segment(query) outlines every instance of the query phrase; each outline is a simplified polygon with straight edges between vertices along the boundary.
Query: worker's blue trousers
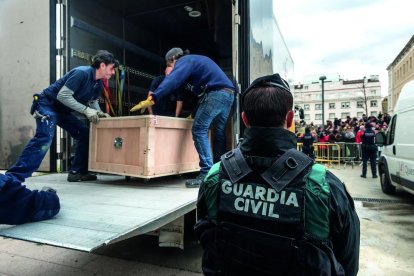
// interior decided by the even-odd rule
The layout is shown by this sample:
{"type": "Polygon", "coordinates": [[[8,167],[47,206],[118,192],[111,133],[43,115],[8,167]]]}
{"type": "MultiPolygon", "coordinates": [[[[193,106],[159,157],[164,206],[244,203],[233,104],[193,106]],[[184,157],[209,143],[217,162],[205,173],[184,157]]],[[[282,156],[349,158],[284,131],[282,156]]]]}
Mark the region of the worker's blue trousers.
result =
{"type": "Polygon", "coordinates": [[[60,203],[57,194],[53,192],[33,190],[33,191],[28,189],[18,181],[7,175],[0,174],[0,224],[18,224],[49,219],[55,216],[60,211],[60,203]]]}
{"type": "Polygon", "coordinates": [[[200,174],[207,174],[213,164],[219,161],[221,156],[226,152],[226,142],[225,129],[230,110],[234,100],[234,96],[223,90],[216,91],[212,91],[208,93],[200,100],[198,109],[195,116],[192,128],[192,135],[195,147],[199,155],[200,174]],[[209,141],[209,137],[208,133],[210,125],[214,131],[213,150],[213,155],[211,152],[211,147],[209,141]]]}
{"type": "Polygon", "coordinates": [[[39,167],[46,154],[49,149],[55,134],[57,124],[68,132],[73,138],[77,140],[77,144],[71,166],[71,172],[76,173],[87,173],[88,169],[88,158],[89,128],[86,120],[82,120],[72,113],[61,113],[54,107],[53,102],[43,95],[40,95],[39,99],[33,102],[33,110],[37,110],[44,118],[36,118],[36,124],[37,126],[35,136],[29,142],[18,159],[16,163],[7,170],[6,174],[18,181],[23,182],[35,172],[39,167]]]}

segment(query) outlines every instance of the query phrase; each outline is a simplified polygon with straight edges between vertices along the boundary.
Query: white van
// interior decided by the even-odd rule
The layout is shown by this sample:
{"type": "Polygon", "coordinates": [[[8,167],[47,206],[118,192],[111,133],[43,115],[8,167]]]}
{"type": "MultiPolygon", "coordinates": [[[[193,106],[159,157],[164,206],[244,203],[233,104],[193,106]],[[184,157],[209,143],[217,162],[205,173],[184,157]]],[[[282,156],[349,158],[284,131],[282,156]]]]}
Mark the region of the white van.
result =
{"type": "Polygon", "coordinates": [[[392,118],[386,135],[379,133],[376,135],[377,143],[383,145],[381,156],[378,163],[378,169],[380,177],[382,191],[387,194],[391,194],[395,192],[397,187],[401,188],[413,194],[414,194],[414,80],[413,80],[404,85],[395,108],[394,114],[392,118]]]}

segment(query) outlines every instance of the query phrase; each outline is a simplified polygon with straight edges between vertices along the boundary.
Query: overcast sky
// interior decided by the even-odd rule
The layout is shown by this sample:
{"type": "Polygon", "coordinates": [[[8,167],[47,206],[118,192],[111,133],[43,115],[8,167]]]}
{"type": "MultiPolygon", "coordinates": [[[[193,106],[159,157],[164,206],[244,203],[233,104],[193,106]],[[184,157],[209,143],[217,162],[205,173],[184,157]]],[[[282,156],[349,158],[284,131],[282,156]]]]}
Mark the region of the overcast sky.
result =
{"type": "Polygon", "coordinates": [[[383,97],[388,93],[388,79],[387,68],[414,34],[414,2],[407,0],[291,0],[273,0],[276,19],[289,49],[294,62],[295,83],[302,82],[305,75],[320,75],[336,73],[345,79],[360,79],[364,76],[379,75],[381,83],[383,97]]]}

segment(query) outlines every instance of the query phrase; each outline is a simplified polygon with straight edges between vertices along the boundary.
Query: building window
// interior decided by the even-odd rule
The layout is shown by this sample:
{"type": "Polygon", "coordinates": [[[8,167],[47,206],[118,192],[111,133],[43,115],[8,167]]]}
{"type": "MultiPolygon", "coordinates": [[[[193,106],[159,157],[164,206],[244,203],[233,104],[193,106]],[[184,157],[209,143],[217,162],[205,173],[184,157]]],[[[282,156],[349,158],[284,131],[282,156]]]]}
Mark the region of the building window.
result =
{"type": "Polygon", "coordinates": [[[322,114],[315,114],[315,120],[321,120],[322,118],[322,114]]]}
{"type": "Polygon", "coordinates": [[[330,120],[334,120],[335,118],[335,113],[329,113],[329,118],[330,120]]]}
{"type": "Polygon", "coordinates": [[[319,100],[323,99],[322,98],[322,95],[318,93],[319,94],[314,94],[314,99],[319,100]]]}
{"type": "Polygon", "coordinates": [[[364,102],[362,101],[357,101],[357,108],[364,108],[364,102]]]}
{"type": "Polygon", "coordinates": [[[306,85],[305,87],[304,85],[304,89],[307,90],[310,88],[306,85]]]}
{"type": "Polygon", "coordinates": [[[377,100],[374,100],[370,101],[370,106],[373,107],[377,107],[377,100]]]}
{"type": "Polygon", "coordinates": [[[329,103],[329,109],[335,109],[335,103],[329,103]]]}
{"type": "Polygon", "coordinates": [[[376,90],[371,90],[371,95],[376,95],[376,90]]]}
{"type": "Polygon", "coordinates": [[[363,112],[357,112],[357,118],[362,118],[363,112]]]}
{"type": "Polygon", "coordinates": [[[309,114],[305,114],[304,117],[305,120],[310,120],[310,115],[309,114]]]}
{"type": "Polygon", "coordinates": [[[341,108],[344,109],[350,108],[350,102],[341,102],[341,108]]]}
{"type": "Polygon", "coordinates": [[[371,116],[373,116],[377,117],[378,113],[377,111],[372,111],[371,114],[371,116]]]}
{"type": "Polygon", "coordinates": [[[308,104],[304,104],[304,110],[307,111],[310,109],[310,105],[308,104]]]}
{"type": "Polygon", "coordinates": [[[322,108],[322,104],[315,104],[315,110],[321,110],[322,108]]]}
{"type": "Polygon", "coordinates": [[[349,117],[350,115],[350,113],[348,112],[343,112],[345,113],[341,113],[341,119],[346,119],[348,115],[349,117]]]}

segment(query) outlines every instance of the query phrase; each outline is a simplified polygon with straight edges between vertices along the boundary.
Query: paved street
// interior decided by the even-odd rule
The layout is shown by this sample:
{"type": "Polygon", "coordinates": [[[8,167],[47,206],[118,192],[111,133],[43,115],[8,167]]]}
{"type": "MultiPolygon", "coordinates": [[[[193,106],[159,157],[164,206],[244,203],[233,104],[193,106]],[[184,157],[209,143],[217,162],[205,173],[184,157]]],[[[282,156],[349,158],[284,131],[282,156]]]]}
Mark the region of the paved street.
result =
{"type": "MultiPolygon", "coordinates": [[[[11,239],[0,238],[0,275],[200,275],[201,255],[200,247],[194,240],[191,232],[186,238],[186,246],[185,250],[158,247],[158,241],[156,237],[150,236],[142,236],[130,239],[105,248],[94,254],[11,239]]],[[[360,178],[361,167],[342,166],[339,170],[334,167],[330,169],[345,183],[352,196],[357,199],[356,204],[361,223],[361,234],[360,275],[414,275],[414,206],[414,196],[400,191],[394,196],[389,196],[382,193],[380,188],[379,179],[368,178],[364,179],[360,178]]]]}

